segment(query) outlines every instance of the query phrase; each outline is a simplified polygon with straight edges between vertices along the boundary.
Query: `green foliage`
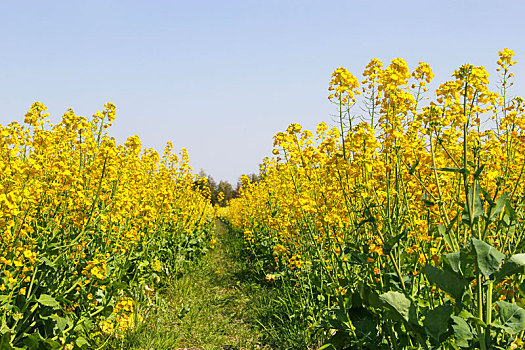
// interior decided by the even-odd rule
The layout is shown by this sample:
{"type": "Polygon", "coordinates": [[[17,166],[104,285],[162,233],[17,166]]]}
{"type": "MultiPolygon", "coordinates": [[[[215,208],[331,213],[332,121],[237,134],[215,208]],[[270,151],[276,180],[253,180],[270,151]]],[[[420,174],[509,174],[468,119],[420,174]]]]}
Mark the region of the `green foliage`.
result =
{"type": "Polygon", "coordinates": [[[505,258],[505,254],[501,253],[496,249],[488,244],[476,238],[472,238],[472,242],[476,255],[477,265],[481,272],[485,277],[489,277],[500,268],[501,264],[505,258]]]}
{"type": "Polygon", "coordinates": [[[499,315],[500,321],[492,325],[495,327],[500,328],[511,334],[515,334],[521,332],[525,330],[525,310],[521,308],[514,303],[510,303],[503,301],[496,302],[499,309],[499,315]]]}
{"type": "Polygon", "coordinates": [[[446,270],[442,270],[431,265],[427,264],[425,268],[425,274],[429,282],[434,283],[438,287],[447,293],[448,293],[455,299],[461,300],[464,291],[467,284],[466,280],[458,276],[454,273],[446,270]]]}
{"type": "Polygon", "coordinates": [[[247,265],[242,254],[243,246],[242,239],[219,222],[216,229],[217,245],[215,249],[191,263],[178,265],[175,273],[163,277],[163,281],[154,292],[154,296],[138,310],[145,317],[138,328],[121,339],[113,338],[105,345],[105,349],[180,349],[184,348],[215,349],[273,349],[278,347],[264,345],[270,342],[286,344],[286,340],[276,338],[274,326],[271,319],[272,315],[282,316],[277,309],[274,300],[276,296],[272,292],[272,286],[262,282],[261,276],[254,276],[252,270],[247,265]]]}
{"type": "Polygon", "coordinates": [[[398,316],[407,323],[411,323],[413,324],[417,323],[416,309],[413,302],[400,292],[391,291],[386,293],[379,296],[380,301],[388,308],[394,312],[398,316]]]}
{"type": "Polygon", "coordinates": [[[229,182],[221,180],[218,184],[212,176],[208,174],[206,174],[202,169],[198,176],[208,179],[204,186],[209,188],[210,194],[210,201],[212,205],[218,205],[222,207],[226,206],[229,200],[237,197],[240,186],[239,183],[237,189],[234,189],[232,185],[229,182]],[[222,193],[222,200],[219,195],[222,193]]]}
{"type": "Polygon", "coordinates": [[[440,344],[444,339],[443,335],[445,335],[449,330],[449,324],[450,318],[453,312],[453,307],[450,305],[441,305],[428,312],[423,322],[426,333],[429,335],[436,344],[440,344]]]}

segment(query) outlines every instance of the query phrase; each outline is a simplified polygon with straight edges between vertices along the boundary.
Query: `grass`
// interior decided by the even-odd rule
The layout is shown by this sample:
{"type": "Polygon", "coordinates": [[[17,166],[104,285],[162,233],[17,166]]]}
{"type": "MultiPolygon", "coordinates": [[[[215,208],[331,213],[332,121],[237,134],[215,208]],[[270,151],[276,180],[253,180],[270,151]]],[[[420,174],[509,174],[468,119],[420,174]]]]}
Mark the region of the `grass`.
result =
{"type": "Polygon", "coordinates": [[[164,290],[159,291],[155,304],[139,311],[144,320],[134,333],[120,340],[114,339],[105,347],[111,349],[244,349],[272,349],[281,348],[278,342],[279,334],[271,327],[267,325],[274,314],[272,302],[275,289],[270,285],[265,284],[264,279],[257,276],[240,256],[243,246],[242,238],[229,231],[224,224],[218,222],[216,232],[217,245],[206,257],[172,280],[164,290]]]}

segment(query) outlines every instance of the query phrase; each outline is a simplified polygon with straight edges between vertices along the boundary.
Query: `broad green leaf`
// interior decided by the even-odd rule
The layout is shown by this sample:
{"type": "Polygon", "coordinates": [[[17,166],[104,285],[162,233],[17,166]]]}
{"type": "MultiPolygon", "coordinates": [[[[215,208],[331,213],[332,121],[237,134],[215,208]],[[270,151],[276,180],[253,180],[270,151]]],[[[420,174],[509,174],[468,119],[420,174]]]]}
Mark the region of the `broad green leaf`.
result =
{"type": "Polygon", "coordinates": [[[462,221],[466,224],[471,225],[476,222],[479,218],[484,212],[483,200],[481,199],[480,194],[482,190],[480,186],[476,184],[476,187],[469,190],[468,196],[463,206],[464,209],[462,213],[462,221]],[[472,217],[469,217],[469,211],[471,211],[472,217]]]}
{"type": "Polygon", "coordinates": [[[41,347],[40,345],[44,340],[41,335],[37,332],[36,332],[32,334],[25,334],[25,337],[23,338],[23,342],[25,346],[28,349],[38,349],[41,347]]]}
{"type": "Polygon", "coordinates": [[[425,274],[427,278],[430,282],[434,284],[445,292],[451,295],[455,300],[461,300],[467,282],[453,273],[448,271],[442,270],[431,265],[427,264],[425,267],[425,274]]]}
{"type": "Polygon", "coordinates": [[[56,341],[52,339],[46,339],[44,343],[50,346],[48,348],[52,349],[56,349],[61,348],[61,344],[56,341]]]}
{"type": "MultiPolygon", "coordinates": [[[[481,188],[479,184],[477,184],[475,189],[474,196],[474,203],[473,220],[475,220],[484,213],[484,209],[483,202],[480,196],[481,188]]],[[[469,198],[472,199],[471,193],[469,193],[469,198]]],[[[471,192],[474,190],[472,189],[469,191],[471,192]]]]}
{"type": "Polygon", "coordinates": [[[464,319],[468,319],[467,320],[472,317],[474,317],[471,312],[467,311],[469,310],[462,309],[459,313],[458,316],[464,319]]]}
{"type": "Polygon", "coordinates": [[[504,208],[508,198],[509,194],[508,192],[504,192],[498,199],[495,203],[495,206],[491,207],[489,216],[489,220],[492,221],[496,219],[499,214],[504,208]]]}
{"type": "Polygon", "coordinates": [[[500,280],[508,276],[518,273],[523,273],[525,266],[525,254],[517,254],[512,256],[509,260],[505,262],[497,272],[495,276],[496,280],[500,280]]]}
{"type": "Polygon", "coordinates": [[[89,346],[90,345],[88,341],[83,337],[78,337],[75,342],[77,346],[81,348],[85,346],[89,346]]]}
{"type": "Polygon", "coordinates": [[[495,323],[494,326],[500,328],[504,330],[510,334],[515,334],[525,330],[525,310],[516,305],[516,303],[511,303],[503,301],[499,301],[495,303],[499,306],[499,316],[502,323],[495,323]]]}
{"type": "Polygon", "coordinates": [[[111,287],[115,289],[120,289],[124,290],[128,288],[129,287],[128,284],[121,282],[117,281],[117,282],[112,283],[111,287]]]}
{"type": "Polygon", "coordinates": [[[367,300],[369,305],[374,308],[376,308],[380,307],[380,301],[378,293],[374,291],[371,291],[367,296],[369,297],[365,300],[367,300]]]}
{"type": "Polygon", "coordinates": [[[64,330],[68,327],[69,322],[68,318],[64,317],[57,317],[56,319],[57,325],[59,329],[59,330],[63,331],[64,330]]]}
{"type": "Polygon", "coordinates": [[[505,202],[505,211],[507,215],[509,215],[510,218],[514,220],[518,219],[518,216],[513,207],[509,199],[507,198],[505,202]]]}
{"type": "Polygon", "coordinates": [[[506,255],[502,253],[497,250],[497,249],[486,243],[476,238],[472,238],[472,242],[476,253],[477,265],[484,276],[488,277],[498,270],[506,255]]]}
{"type": "Polygon", "coordinates": [[[413,302],[409,299],[403,294],[399,292],[394,291],[390,291],[380,295],[379,298],[382,303],[399,315],[402,319],[408,323],[417,323],[416,311],[413,302]]]}
{"type": "Polygon", "coordinates": [[[373,341],[377,336],[377,327],[374,321],[367,317],[360,319],[355,322],[354,323],[356,335],[361,339],[368,339],[368,341],[373,341]]]}
{"type": "Polygon", "coordinates": [[[449,247],[453,249],[452,241],[451,240],[448,232],[447,231],[445,226],[441,224],[439,224],[438,227],[438,232],[443,239],[447,244],[449,247]]]}
{"type": "Polygon", "coordinates": [[[445,255],[445,259],[448,263],[453,271],[458,274],[462,276],[461,265],[461,253],[459,252],[454,252],[445,255]]]}
{"type": "Polygon", "coordinates": [[[450,305],[441,305],[428,312],[423,322],[424,327],[426,332],[431,338],[435,340],[438,345],[445,339],[440,339],[448,330],[448,322],[453,312],[453,307],[450,305]]]}
{"type": "Polygon", "coordinates": [[[38,300],[38,303],[42,304],[42,305],[51,307],[56,308],[60,306],[56,299],[51,296],[47,294],[41,294],[38,300]]]}
{"type": "Polygon", "coordinates": [[[461,347],[470,347],[469,341],[473,339],[473,335],[470,327],[466,321],[462,318],[458,316],[451,316],[453,321],[452,326],[454,333],[457,345],[461,347]]]}
{"type": "Polygon", "coordinates": [[[514,222],[518,219],[518,216],[508,198],[505,203],[504,215],[503,216],[502,221],[503,225],[507,227],[512,226],[514,222]]]}

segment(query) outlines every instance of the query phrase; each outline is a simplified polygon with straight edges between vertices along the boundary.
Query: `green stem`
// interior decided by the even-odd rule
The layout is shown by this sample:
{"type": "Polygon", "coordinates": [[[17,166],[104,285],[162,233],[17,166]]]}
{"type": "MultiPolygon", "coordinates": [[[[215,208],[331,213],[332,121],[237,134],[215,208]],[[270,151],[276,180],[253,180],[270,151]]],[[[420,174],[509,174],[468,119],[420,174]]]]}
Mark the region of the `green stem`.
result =
{"type": "Polygon", "coordinates": [[[490,283],[487,288],[486,313],[486,322],[487,326],[485,330],[485,339],[487,347],[490,347],[491,334],[492,312],[492,299],[493,287],[493,283],[490,283]]]}
{"type": "MultiPolygon", "coordinates": [[[[482,278],[481,274],[479,271],[479,267],[478,269],[477,276],[478,298],[478,318],[483,321],[483,289],[482,282],[481,278],[482,278]]],[[[485,350],[487,349],[485,339],[485,334],[479,325],[478,332],[480,342],[480,346],[481,350],[485,350]]]]}

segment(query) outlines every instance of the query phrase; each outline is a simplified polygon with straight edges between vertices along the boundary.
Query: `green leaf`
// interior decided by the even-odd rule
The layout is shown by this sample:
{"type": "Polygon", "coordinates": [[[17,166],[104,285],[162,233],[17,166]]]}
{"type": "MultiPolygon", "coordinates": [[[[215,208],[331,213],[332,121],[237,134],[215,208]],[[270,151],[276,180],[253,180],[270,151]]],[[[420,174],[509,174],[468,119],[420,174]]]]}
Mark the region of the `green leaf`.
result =
{"type": "Polygon", "coordinates": [[[518,287],[518,289],[521,295],[524,296],[525,296],[525,282],[522,282],[518,287]]]}
{"type": "Polygon", "coordinates": [[[380,301],[378,293],[374,291],[372,291],[366,296],[368,296],[366,300],[371,307],[376,308],[380,307],[380,301]]]}
{"type": "MultiPolygon", "coordinates": [[[[482,200],[480,196],[481,188],[479,184],[477,184],[475,188],[474,197],[474,205],[473,220],[475,220],[479,218],[479,216],[483,215],[484,211],[483,201],[482,200]]],[[[469,192],[469,198],[472,199],[472,193],[473,189],[472,188],[469,192]]]]}
{"type": "Polygon", "coordinates": [[[502,253],[497,250],[497,249],[486,243],[476,238],[472,238],[472,242],[476,253],[477,265],[481,272],[486,278],[490,276],[499,269],[506,255],[502,253]]]}
{"type": "Polygon", "coordinates": [[[364,340],[366,339],[368,342],[373,341],[377,338],[377,326],[374,321],[367,317],[354,321],[355,330],[357,337],[364,340]]]}
{"type": "Polygon", "coordinates": [[[112,283],[111,287],[115,289],[120,289],[124,290],[128,288],[129,287],[127,283],[117,281],[117,282],[112,283]]]}
{"type": "Polygon", "coordinates": [[[9,329],[5,323],[1,323],[3,324],[0,324],[0,334],[7,334],[13,332],[14,332],[14,330],[10,328],[9,329]]]}
{"type": "Polygon", "coordinates": [[[46,257],[42,256],[43,257],[39,257],[39,261],[40,259],[44,264],[45,265],[46,265],[52,268],[53,269],[57,268],[56,267],[56,264],[50,260],[46,257]]]}
{"type": "Polygon", "coordinates": [[[426,332],[431,338],[435,340],[438,345],[444,340],[439,338],[448,331],[448,322],[453,312],[453,307],[450,305],[441,305],[428,312],[423,322],[424,327],[426,332]]]}
{"type": "Polygon", "coordinates": [[[66,317],[57,317],[56,319],[57,325],[60,331],[63,331],[68,327],[69,323],[70,323],[68,318],[66,317]]]}
{"type": "Polygon", "coordinates": [[[385,242],[383,248],[384,254],[387,255],[389,254],[391,250],[395,248],[395,247],[401,239],[401,238],[405,237],[408,232],[408,228],[405,228],[401,233],[385,242]]]}
{"type": "Polygon", "coordinates": [[[6,333],[0,333],[0,350],[9,350],[13,349],[10,343],[10,340],[11,336],[9,332],[4,332],[6,333]]]}
{"type": "Polygon", "coordinates": [[[462,309],[459,313],[458,316],[464,319],[468,319],[467,320],[473,317],[474,317],[471,312],[467,311],[469,310],[462,309]]]}
{"type": "Polygon", "coordinates": [[[503,210],[507,201],[509,194],[508,192],[504,192],[496,201],[494,206],[490,209],[489,217],[489,221],[494,221],[502,210],[503,210]]]}
{"type": "Polygon", "coordinates": [[[488,201],[489,207],[493,207],[495,204],[490,195],[484,188],[480,186],[480,188],[482,195],[483,198],[487,203],[488,201]]]}
{"type": "Polygon", "coordinates": [[[461,347],[470,347],[469,341],[474,338],[470,327],[466,321],[462,318],[458,316],[451,316],[453,322],[452,325],[452,329],[453,329],[457,345],[461,347]]]}
{"type": "Polygon", "coordinates": [[[487,325],[484,321],[477,317],[473,316],[472,317],[468,317],[467,320],[472,323],[478,326],[485,328],[487,327],[487,325]]]}
{"type": "Polygon", "coordinates": [[[56,308],[60,307],[59,303],[51,296],[47,294],[41,294],[38,300],[37,299],[38,303],[42,304],[42,305],[51,307],[56,308]]]}
{"type": "Polygon", "coordinates": [[[482,188],[481,188],[478,183],[475,187],[470,189],[467,198],[463,206],[464,209],[462,215],[462,221],[466,224],[471,225],[475,223],[484,212],[483,201],[480,196],[480,192],[482,192],[482,188]],[[472,216],[470,219],[469,214],[469,210],[472,210],[471,214],[472,216]],[[473,207],[471,201],[473,200],[473,207]]]}
{"type": "Polygon", "coordinates": [[[348,339],[348,335],[345,332],[341,331],[337,331],[323,346],[318,349],[319,350],[341,350],[345,347],[346,339],[348,339]]]}
{"type": "Polygon", "coordinates": [[[463,274],[461,270],[461,253],[459,252],[452,252],[454,253],[449,253],[445,255],[445,259],[448,263],[453,271],[459,275],[463,275],[463,274]]]}
{"type": "Polygon", "coordinates": [[[508,198],[505,203],[504,213],[500,222],[506,227],[513,227],[518,219],[518,216],[513,208],[511,203],[510,202],[508,198]]]}
{"type": "MultiPolygon", "coordinates": [[[[36,329],[33,334],[28,334],[24,337],[23,342],[25,346],[24,349],[56,349],[61,348],[61,344],[51,339],[47,339],[41,336],[41,335],[36,329]]],[[[18,347],[13,349],[19,349],[18,347]]],[[[1,347],[0,349],[4,350],[1,347]]]]}
{"type": "Polygon", "coordinates": [[[516,303],[510,303],[503,301],[499,301],[495,303],[499,306],[499,316],[502,322],[494,324],[495,327],[500,328],[504,330],[510,334],[515,334],[525,330],[525,310],[516,305],[516,303]]]}
{"type": "Polygon", "coordinates": [[[442,270],[433,266],[429,264],[426,264],[425,269],[425,274],[427,278],[430,282],[434,284],[445,292],[449,294],[455,299],[459,301],[463,294],[465,288],[467,284],[467,281],[459,277],[453,273],[448,271],[442,270]]]}
{"type": "Polygon", "coordinates": [[[425,206],[430,207],[434,206],[436,203],[431,200],[429,200],[427,194],[425,194],[427,193],[423,194],[422,199],[424,203],[425,206]]]}
{"type": "Polygon", "coordinates": [[[88,341],[83,337],[80,337],[75,340],[76,345],[81,348],[85,346],[89,346],[90,345],[88,341]]]}
{"type": "Polygon", "coordinates": [[[412,300],[408,299],[405,295],[399,292],[393,291],[388,292],[380,295],[379,298],[382,303],[390,309],[392,310],[406,322],[416,324],[417,320],[415,307],[412,300]]]}
{"type": "Polygon", "coordinates": [[[516,220],[518,219],[518,215],[517,214],[512,206],[512,205],[508,198],[507,198],[505,202],[505,212],[512,220],[516,220]]]}
{"type": "Polygon", "coordinates": [[[464,168],[459,169],[457,168],[452,167],[436,168],[431,167],[431,169],[439,171],[449,172],[460,173],[464,173],[464,168]]]}
{"type": "Polygon", "coordinates": [[[525,254],[517,254],[512,256],[509,260],[504,263],[496,274],[495,279],[500,280],[508,276],[518,273],[524,273],[525,263],[525,254]]]}
{"type": "Polygon", "coordinates": [[[37,349],[41,348],[40,344],[44,342],[45,340],[40,334],[37,330],[34,333],[26,335],[23,340],[25,346],[29,349],[37,349]]]}
{"type": "Polygon", "coordinates": [[[477,168],[474,174],[474,178],[477,179],[479,179],[479,177],[481,174],[485,166],[485,164],[482,164],[481,166],[477,168]]]}
{"type": "Polygon", "coordinates": [[[451,240],[448,232],[447,231],[445,226],[441,224],[439,224],[437,228],[440,235],[447,244],[447,245],[453,249],[452,241],[451,240]]]}

